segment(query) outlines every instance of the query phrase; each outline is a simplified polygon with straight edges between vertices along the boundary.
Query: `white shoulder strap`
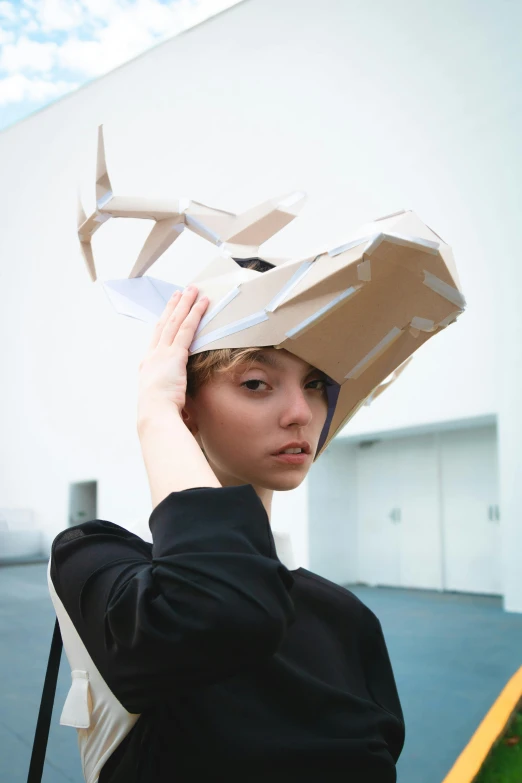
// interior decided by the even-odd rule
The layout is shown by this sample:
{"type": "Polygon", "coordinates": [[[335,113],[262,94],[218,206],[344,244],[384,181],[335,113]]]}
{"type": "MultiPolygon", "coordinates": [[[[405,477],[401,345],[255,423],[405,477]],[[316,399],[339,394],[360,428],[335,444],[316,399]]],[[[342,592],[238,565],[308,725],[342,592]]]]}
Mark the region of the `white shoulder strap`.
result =
{"type": "Polygon", "coordinates": [[[72,683],[60,717],[60,724],[74,727],[77,731],[83,773],[86,783],[96,783],[103,766],[134,725],[140,716],[128,712],[116,698],[102,678],[56,592],[50,574],[50,560],[48,570],[48,586],[59,624],[65,653],[71,668],[72,683]]]}

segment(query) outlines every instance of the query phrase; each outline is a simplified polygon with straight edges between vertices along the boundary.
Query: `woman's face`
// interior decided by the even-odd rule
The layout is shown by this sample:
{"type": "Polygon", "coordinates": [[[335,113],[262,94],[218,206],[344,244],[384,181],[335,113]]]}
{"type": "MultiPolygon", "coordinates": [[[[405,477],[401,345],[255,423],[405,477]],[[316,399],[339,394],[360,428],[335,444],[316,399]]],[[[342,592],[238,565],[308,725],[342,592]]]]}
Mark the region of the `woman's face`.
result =
{"type": "Polygon", "coordinates": [[[302,482],[311,466],[327,414],[326,375],[284,349],[267,348],[262,350],[254,363],[239,365],[232,370],[216,374],[206,383],[202,385],[193,398],[187,397],[183,418],[203,449],[212,468],[223,486],[246,483],[272,490],[291,490],[302,482]],[[293,443],[302,444],[306,453],[298,455],[280,455],[281,450],[293,443]]]}

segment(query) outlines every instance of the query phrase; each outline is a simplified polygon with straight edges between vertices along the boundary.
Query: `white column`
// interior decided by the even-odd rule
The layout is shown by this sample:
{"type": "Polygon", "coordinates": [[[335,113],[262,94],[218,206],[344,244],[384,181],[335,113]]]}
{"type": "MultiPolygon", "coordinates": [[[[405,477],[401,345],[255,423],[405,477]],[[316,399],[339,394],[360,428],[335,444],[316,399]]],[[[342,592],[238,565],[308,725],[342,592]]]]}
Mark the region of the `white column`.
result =
{"type": "Polygon", "coordinates": [[[498,427],[499,456],[500,518],[502,541],[502,567],[504,583],[504,607],[505,611],[522,613],[522,307],[521,303],[522,275],[519,253],[515,243],[505,242],[500,271],[500,324],[498,345],[500,359],[498,377],[499,406],[498,427]]]}
{"type": "Polygon", "coordinates": [[[309,544],[308,521],[308,499],[307,478],[301,485],[293,490],[282,492],[274,492],[271,517],[271,526],[275,530],[291,534],[293,553],[300,567],[309,569],[309,544]]]}

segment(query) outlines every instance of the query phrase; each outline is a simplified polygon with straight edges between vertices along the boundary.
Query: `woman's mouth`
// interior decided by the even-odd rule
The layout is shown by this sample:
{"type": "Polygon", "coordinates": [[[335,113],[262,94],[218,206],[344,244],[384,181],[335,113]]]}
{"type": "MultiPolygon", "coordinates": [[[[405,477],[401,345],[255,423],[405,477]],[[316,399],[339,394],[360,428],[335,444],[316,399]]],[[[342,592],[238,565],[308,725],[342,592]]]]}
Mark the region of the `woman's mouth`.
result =
{"type": "Polygon", "coordinates": [[[299,449],[290,449],[283,452],[272,455],[277,461],[286,464],[291,464],[300,465],[306,462],[308,454],[303,451],[299,449]]]}

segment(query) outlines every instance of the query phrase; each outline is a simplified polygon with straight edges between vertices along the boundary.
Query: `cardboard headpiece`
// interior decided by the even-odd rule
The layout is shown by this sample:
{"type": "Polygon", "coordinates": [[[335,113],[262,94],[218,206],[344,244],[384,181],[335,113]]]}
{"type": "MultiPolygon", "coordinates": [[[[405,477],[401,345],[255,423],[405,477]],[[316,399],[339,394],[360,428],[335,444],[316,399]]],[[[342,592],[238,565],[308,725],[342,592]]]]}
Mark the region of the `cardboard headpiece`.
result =
{"type": "Polygon", "coordinates": [[[403,210],[362,226],[345,244],[303,259],[270,259],[259,250],[261,245],[295,218],[306,197],[300,192],[270,201],[238,215],[186,199],[169,202],[114,196],[106,168],[102,126],[99,130],[95,212],[88,219],[80,208],[79,238],[91,280],[97,279],[91,244],[93,233],[112,216],[154,219],[154,225],[128,278],[101,282],[117,313],[146,321],[157,322],[174,290],[184,288],[144,274],[186,228],[217,245],[221,254],[191,281],[210,301],[191,346],[191,354],[211,349],[272,346],[289,351],[329,376],[327,417],[315,458],[321,454],[333,438],[363,404],[373,400],[401,373],[412,355],[423,343],[455,321],[466,307],[450,247],[412,211],[403,210]],[[245,268],[248,259],[261,259],[267,271],[245,268]]]}

